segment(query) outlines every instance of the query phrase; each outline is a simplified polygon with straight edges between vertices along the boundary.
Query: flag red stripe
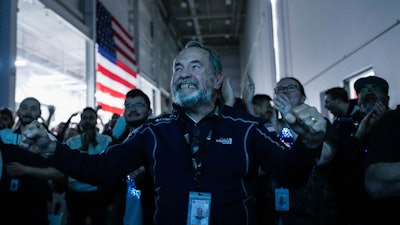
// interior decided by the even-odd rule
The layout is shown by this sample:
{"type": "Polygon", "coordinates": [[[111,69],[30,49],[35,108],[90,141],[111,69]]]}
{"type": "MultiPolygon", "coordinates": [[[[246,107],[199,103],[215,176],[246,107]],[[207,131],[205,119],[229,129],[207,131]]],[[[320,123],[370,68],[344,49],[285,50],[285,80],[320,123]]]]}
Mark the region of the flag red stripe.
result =
{"type": "Polygon", "coordinates": [[[118,98],[125,98],[125,94],[121,93],[110,88],[102,84],[103,83],[96,82],[96,86],[97,90],[111,95],[112,96],[118,98]]]}
{"type": "Polygon", "coordinates": [[[130,45],[131,44],[127,42],[119,33],[114,30],[113,31],[113,35],[121,41],[124,45],[124,46],[132,51],[132,53],[135,53],[135,49],[130,45]]]}
{"type": "Polygon", "coordinates": [[[115,113],[121,115],[123,114],[124,110],[121,108],[116,107],[108,105],[99,101],[98,104],[100,107],[101,105],[101,109],[105,111],[112,112],[110,113],[115,113]]]}
{"type": "Polygon", "coordinates": [[[97,101],[99,106],[102,106],[102,110],[107,111],[112,113],[123,114],[123,109],[122,105],[125,98],[125,93],[120,93],[136,88],[138,74],[136,73],[137,65],[135,56],[134,37],[122,25],[101,3],[100,1],[97,1],[97,32],[98,52],[97,52],[99,59],[97,63],[97,74],[98,78],[96,82],[96,91],[98,92],[97,101]]]}
{"type": "Polygon", "coordinates": [[[105,76],[109,77],[109,78],[118,82],[130,88],[130,89],[134,89],[135,87],[136,86],[132,84],[123,79],[102,66],[103,65],[99,64],[97,66],[97,70],[105,76]]]}
{"type": "Polygon", "coordinates": [[[122,55],[129,61],[133,64],[136,65],[136,63],[135,59],[134,59],[120,47],[117,45],[116,44],[116,48],[118,52],[122,55]]]}
{"type": "Polygon", "coordinates": [[[117,59],[116,61],[116,65],[123,69],[125,71],[130,74],[134,77],[135,77],[136,79],[137,75],[135,71],[131,69],[127,66],[121,61],[117,59]]]}
{"type": "Polygon", "coordinates": [[[128,38],[129,36],[129,39],[133,40],[133,38],[122,26],[119,22],[120,21],[118,21],[113,17],[115,16],[111,16],[112,21],[120,28],[123,33],[124,31],[124,33],[128,38]]]}

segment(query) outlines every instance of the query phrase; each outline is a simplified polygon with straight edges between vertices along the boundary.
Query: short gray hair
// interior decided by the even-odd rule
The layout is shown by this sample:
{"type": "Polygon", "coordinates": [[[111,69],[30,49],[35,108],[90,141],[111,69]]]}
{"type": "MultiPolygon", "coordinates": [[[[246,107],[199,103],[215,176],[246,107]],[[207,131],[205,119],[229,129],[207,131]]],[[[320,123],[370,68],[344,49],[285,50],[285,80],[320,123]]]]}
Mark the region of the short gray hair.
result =
{"type": "Polygon", "coordinates": [[[213,75],[222,75],[222,64],[221,59],[219,55],[215,49],[210,46],[202,44],[201,42],[197,41],[190,41],[185,45],[184,49],[186,49],[192,47],[197,47],[205,50],[210,53],[210,58],[209,58],[213,73],[215,74],[213,75]]]}

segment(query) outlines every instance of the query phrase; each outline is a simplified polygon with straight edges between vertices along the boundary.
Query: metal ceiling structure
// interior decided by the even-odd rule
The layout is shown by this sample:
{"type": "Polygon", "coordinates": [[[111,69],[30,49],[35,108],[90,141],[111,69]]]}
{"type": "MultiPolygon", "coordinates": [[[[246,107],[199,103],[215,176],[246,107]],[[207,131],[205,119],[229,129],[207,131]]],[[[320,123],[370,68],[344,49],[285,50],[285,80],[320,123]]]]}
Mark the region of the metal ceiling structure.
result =
{"type": "MultiPolygon", "coordinates": [[[[63,97],[63,103],[77,99],[86,99],[87,80],[86,59],[86,37],[64,19],[47,7],[39,0],[18,0],[17,27],[17,58],[16,101],[18,102],[34,93],[38,99],[51,97],[57,98],[62,93],[66,95],[70,92],[72,97],[63,97]]],[[[199,40],[208,45],[222,49],[238,49],[243,29],[246,1],[242,0],[155,0],[161,14],[174,36],[181,47],[190,40],[199,40]]],[[[60,109],[69,104],[61,104],[59,112],[69,113],[70,107],[64,110],[60,109]]],[[[70,115],[58,115],[62,118],[70,115]]],[[[73,106],[80,107],[78,104],[73,106]]]]}
{"type": "Polygon", "coordinates": [[[240,40],[242,34],[245,16],[245,1],[241,0],[160,0],[157,2],[172,26],[177,36],[183,44],[191,40],[198,40],[208,45],[218,48],[239,48],[240,40]]]}
{"type": "MultiPolygon", "coordinates": [[[[42,76],[48,74],[61,73],[68,74],[71,79],[67,85],[81,87],[84,80],[85,70],[85,39],[76,32],[59,16],[51,10],[46,7],[38,0],[19,0],[18,5],[18,22],[17,37],[18,59],[29,65],[17,67],[19,74],[42,76]]],[[[239,48],[240,40],[243,29],[246,1],[242,0],[157,0],[157,4],[165,20],[181,46],[191,40],[199,40],[208,45],[218,48],[239,48]]]]}

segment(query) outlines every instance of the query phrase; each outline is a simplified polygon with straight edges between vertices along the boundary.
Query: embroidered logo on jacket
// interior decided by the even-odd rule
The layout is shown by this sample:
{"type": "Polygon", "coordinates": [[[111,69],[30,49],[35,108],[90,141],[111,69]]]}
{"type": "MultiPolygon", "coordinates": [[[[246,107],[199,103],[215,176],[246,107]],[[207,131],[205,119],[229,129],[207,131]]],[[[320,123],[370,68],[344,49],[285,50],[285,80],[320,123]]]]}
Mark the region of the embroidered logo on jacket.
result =
{"type": "Polygon", "coordinates": [[[215,140],[217,141],[215,142],[228,145],[230,145],[232,144],[232,138],[220,138],[215,140]]]}
{"type": "Polygon", "coordinates": [[[272,123],[265,123],[264,126],[269,132],[276,132],[276,131],[272,125],[270,124],[272,123]]]}

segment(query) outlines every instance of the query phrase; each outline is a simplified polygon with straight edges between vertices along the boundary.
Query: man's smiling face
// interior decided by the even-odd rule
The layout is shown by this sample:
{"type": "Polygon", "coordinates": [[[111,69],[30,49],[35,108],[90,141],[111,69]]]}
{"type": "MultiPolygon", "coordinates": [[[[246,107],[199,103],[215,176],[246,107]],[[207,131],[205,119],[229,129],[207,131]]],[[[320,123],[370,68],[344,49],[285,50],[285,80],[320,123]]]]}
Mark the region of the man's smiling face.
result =
{"type": "Polygon", "coordinates": [[[173,72],[173,76],[171,82],[171,88],[173,95],[174,101],[178,104],[184,107],[191,107],[197,104],[208,102],[211,100],[214,87],[214,77],[209,58],[209,53],[205,50],[196,47],[192,47],[184,50],[178,55],[174,61],[173,72]]]}

